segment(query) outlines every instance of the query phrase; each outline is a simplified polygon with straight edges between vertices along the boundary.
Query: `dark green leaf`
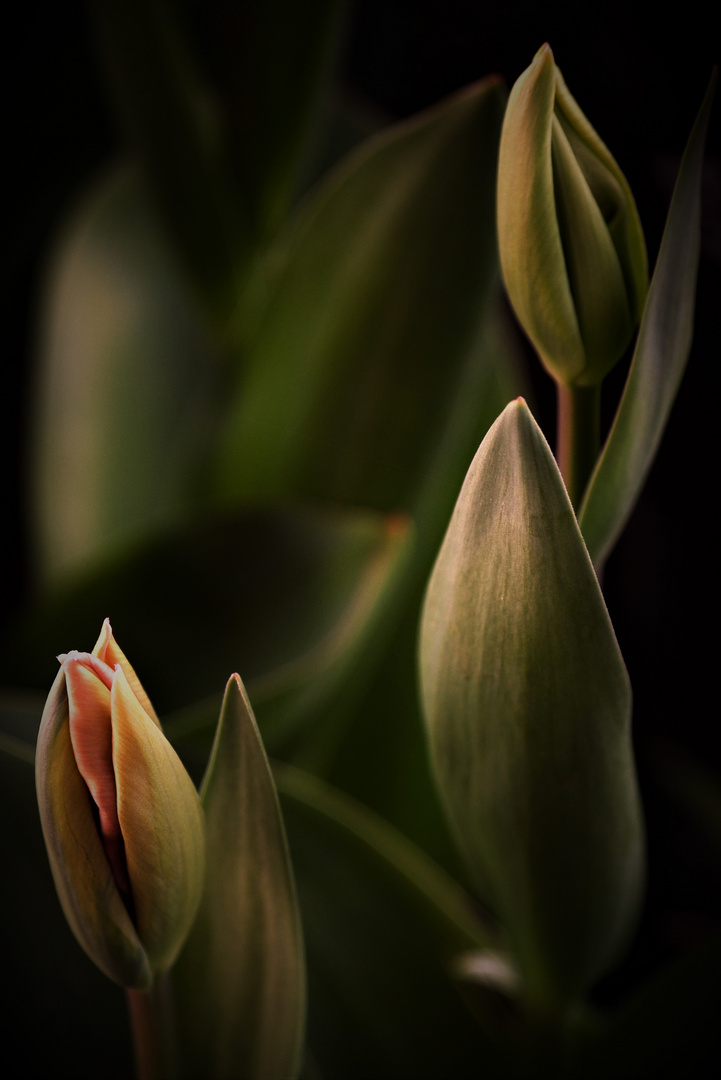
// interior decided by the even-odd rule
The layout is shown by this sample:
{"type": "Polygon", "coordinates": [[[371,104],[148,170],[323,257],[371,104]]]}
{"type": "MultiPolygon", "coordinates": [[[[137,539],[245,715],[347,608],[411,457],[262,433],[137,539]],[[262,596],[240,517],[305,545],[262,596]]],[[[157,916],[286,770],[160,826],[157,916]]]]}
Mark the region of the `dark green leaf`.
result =
{"type": "Polygon", "coordinates": [[[307,0],[301,5],[295,0],[245,0],[241,17],[229,18],[217,29],[231,38],[222,43],[226,50],[234,49],[230,64],[224,55],[225,92],[232,120],[231,149],[238,178],[256,230],[262,237],[273,233],[282,221],[296,192],[302,170],[309,165],[308,153],[317,139],[321,108],[327,105],[324,92],[336,57],[344,23],[345,0],[307,0]]]}
{"type": "Polygon", "coordinates": [[[168,3],[163,0],[102,0],[89,4],[94,17],[101,62],[120,115],[153,192],[156,208],[206,307],[222,328],[235,302],[252,243],[249,215],[233,187],[225,156],[226,149],[208,95],[168,3]]]}
{"type": "Polygon", "coordinates": [[[472,87],[422,115],[379,134],[350,156],[306,203],[295,222],[269,254],[270,280],[259,280],[270,296],[251,290],[251,322],[243,330],[249,354],[247,371],[231,408],[218,462],[217,485],[220,496],[229,501],[265,498],[280,493],[328,498],[390,510],[412,508],[449,421],[449,413],[497,276],[495,249],[495,167],[504,93],[496,79],[472,87]]]}
{"type": "MultiPolygon", "coordinates": [[[[241,670],[276,742],[303,720],[316,713],[321,701],[345,674],[355,652],[373,634],[398,570],[403,566],[408,532],[407,522],[368,511],[271,508],[213,519],[155,540],[124,559],[96,569],[37,606],[5,643],[0,667],[5,681],[46,691],[55,675],[57,653],[91,645],[104,618],[108,615],[158,711],[165,714],[217,693],[232,669],[241,670]]],[[[189,716],[177,720],[187,731],[189,716]]],[[[175,737],[175,724],[169,725],[169,737],[175,737]]],[[[218,699],[210,710],[217,718],[218,699]]]]}
{"type": "Polygon", "coordinates": [[[308,959],[309,998],[308,1031],[309,1057],[322,1077],[355,1080],[386,1077],[395,1080],[440,1080],[477,1075],[479,1068],[488,1080],[505,1080],[509,1076],[505,1056],[499,1062],[498,1047],[475,1024],[450,977],[448,967],[455,948],[474,939],[456,905],[463,891],[449,884],[443,873],[378,819],[327,786],[282,770],[277,774],[301,906],[308,959]]]}
{"type": "Polygon", "coordinates": [[[282,800],[302,805],[305,813],[315,814],[322,823],[323,830],[335,830],[346,844],[361,851],[364,859],[375,860],[379,873],[385,873],[394,888],[403,894],[425,919],[441,955],[467,948],[498,947],[499,941],[474,913],[469,895],[440,867],[393,826],[354,799],[320,779],[290,765],[274,763],[273,771],[282,800]]]}

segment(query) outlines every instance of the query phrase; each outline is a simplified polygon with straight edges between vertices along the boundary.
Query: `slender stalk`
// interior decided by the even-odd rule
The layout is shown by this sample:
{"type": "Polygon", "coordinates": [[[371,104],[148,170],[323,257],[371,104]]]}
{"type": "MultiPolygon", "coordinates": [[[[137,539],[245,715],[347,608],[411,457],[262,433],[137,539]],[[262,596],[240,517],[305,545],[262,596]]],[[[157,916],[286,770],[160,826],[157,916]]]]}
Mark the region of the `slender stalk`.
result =
{"type": "Polygon", "coordinates": [[[178,1060],[171,994],[172,990],[169,975],[157,976],[150,991],[126,990],[134,1047],[137,1080],[175,1080],[178,1075],[178,1060]]]}
{"type": "Polygon", "coordinates": [[[600,386],[587,387],[567,386],[557,383],[558,412],[557,417],[557,460],[573,507],[577,511],[600,451],[600,386]]]}
{"type": "Polygon", "coordinates": [[[160,1080],[158,1065],[158,1050],[152,1003],[150,993],[140,990],[126,989],[133,1040],[137,1080],[160,1080]]]}

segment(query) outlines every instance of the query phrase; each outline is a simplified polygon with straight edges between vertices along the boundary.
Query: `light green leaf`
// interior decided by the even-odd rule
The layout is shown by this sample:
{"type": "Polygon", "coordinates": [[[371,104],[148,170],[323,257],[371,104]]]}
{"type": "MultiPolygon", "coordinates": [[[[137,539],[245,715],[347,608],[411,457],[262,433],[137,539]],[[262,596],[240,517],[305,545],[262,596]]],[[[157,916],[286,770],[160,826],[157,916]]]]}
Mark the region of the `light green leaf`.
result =
{"type": "Polygon", "coordinates": [[[420,649],[421,682],[432,760],[440,792],[463,851],[484,896],[507,928],[532,999],[559,1004],[581,993],[606,970],[624,944],[636,916],[643,868],[643,839],[630,736],[631,689],[604,602],[554,458],[524,402],[512,402],[487,434],[464,483],[431,579],[423,612],[420,649]]]}
{"type": "Polygon", "coordinates": [[[256,281],[250,318],[239,329],[248,350],[247,372],[231,405],[217,463],[217,492],[226,501],[266,499],[280,493],[335,499],[388,510],[409,509],[433,457],[490,292],[497,278],[495,247],[495,169],[504,93],[497,79],[476,84],[426,113],[385,131],[354,152],[304,205],[295,221],[268,256],[267,278],[256,281]]]}
{"type": "Polygon", "coordinates": [[[206,816],[207,870],[205,893],[195,925],[174,970],[181,1058],[185,1076],[219,1080],[291,1080],[297,1074],[304,1030],[305,978],[302,937],[291,867],[277,795],[258,729],[238,675],[229,679],[213,750],[201,793],[206,816]]]}
{"type": "Polygon", "coordinates": [[[159,229],[136,171],[116,166],[88,193],[69,222],[53,254],[42,299],[40,349],[34,407],[31,456],[34,530],[41,579],[54,584],[89,560],[120,551],[184,517],[196,501],[199,464],[211,444],[218,390],[219,368],[217,355],[159,229]]]}
{"type": "Polygon", "coordinates": [[[695,124],[684,154],[644,311],[632,363],[616,417],[583,499],[578,521],[595,566],[602,567],[630,516],[655,457],[688,359],[692,339],[696,280],[700,242],[701,175],[705,137],[716,83],[714,76],[695,124]]]}

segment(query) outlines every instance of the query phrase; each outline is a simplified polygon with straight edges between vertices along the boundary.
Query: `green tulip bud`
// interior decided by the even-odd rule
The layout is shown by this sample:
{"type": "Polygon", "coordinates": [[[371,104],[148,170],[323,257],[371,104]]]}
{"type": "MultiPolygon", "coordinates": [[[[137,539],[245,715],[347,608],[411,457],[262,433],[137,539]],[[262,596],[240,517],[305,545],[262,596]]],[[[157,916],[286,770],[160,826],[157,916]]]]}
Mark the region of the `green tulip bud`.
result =
{"type": "Polygon", "coordinates": [[[203,889],[205,849],[203,811],[194,785],[166,737],[136,674],[115,642],[107,619],[92,653],[72,652],[60,657],[61,668],[48,697],[39,730],[36,760],[36,782],[41,822],[54,880],[64,912],[79,943],[106,975],[126,988],[149,989],[154,975],[170,968],[192,927],[203,889]]]}
{"type": "Polygon", "coordinates": [[[487,433],[466,477],[429,582],[423,610],[420,639],[421,688],[432,764],[442,801],[480,893],[506,926],[529,1000],[561,1008],[580,996],[610,967],[626,943],[637,914],[643,878],[643,831],[631,743],[631,688],[599,586],[553,455],[523,400],[512,401],[487,433]]]}
{"type": "Polygon", "coordinates": [[[596,386],[623,355],[640,317],[648,285],[647,257],[642,228],[631,190],[619,167],[570,94],[547,44],[543,46],[511,90],[503,126],[499,154],[497,207],[500,259],[508,296],[520,322],[550,374],[564,385],[596,386]]]}

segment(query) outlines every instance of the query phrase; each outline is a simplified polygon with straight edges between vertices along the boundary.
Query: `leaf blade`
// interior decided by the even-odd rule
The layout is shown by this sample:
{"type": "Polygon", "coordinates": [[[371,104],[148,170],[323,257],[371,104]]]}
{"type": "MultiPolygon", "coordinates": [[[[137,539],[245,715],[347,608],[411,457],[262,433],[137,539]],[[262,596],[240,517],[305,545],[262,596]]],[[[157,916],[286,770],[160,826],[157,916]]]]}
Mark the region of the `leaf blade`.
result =
{"type": "Polygon", "coordinates": [[[305,973],[301,927],[286,839],[274,783],[253,714],[238,675],[229,679],[214,746],[201,794],[207,820],[207,888],[196,923],[174,969],[183,1060],[188,1076],[202,1075],[214,1080],[235,1076],[250,1080],[287,1080],[297,1074],[303,1035],[305,1008],[305,973]]]}
{"type": "Polygon", "coordinates": [[[497,277],[495,249],[495,166],[504,92],[496,79],[474,86],[422,115],[381,133],[350,156],[309,199],[271,254],[272,281],[259,283],[266,291],[259,321],[240,330],[248,353],[247,373],[231,405],[217,460],[216,487],[219,499],[230,502],[264,499],[280,493],[334,499],[390,510],[408,509],[426,459],[455,387],[449,371],[463,366],[487,296],[497,277]]]}
{"type": "Polygon", "coordinates": [[[644,311],[631,367],[614,423],[585,493],[579,514],[579,524],[595,566],[603,565],[630,516],[655,458],[691,349],[696,279],[700,242],[700,187],[704,145],[716,80],[714,75],[695,123],[684,154],[644,311]]]}

